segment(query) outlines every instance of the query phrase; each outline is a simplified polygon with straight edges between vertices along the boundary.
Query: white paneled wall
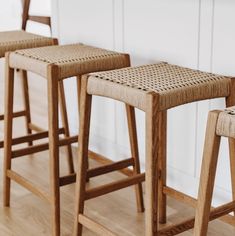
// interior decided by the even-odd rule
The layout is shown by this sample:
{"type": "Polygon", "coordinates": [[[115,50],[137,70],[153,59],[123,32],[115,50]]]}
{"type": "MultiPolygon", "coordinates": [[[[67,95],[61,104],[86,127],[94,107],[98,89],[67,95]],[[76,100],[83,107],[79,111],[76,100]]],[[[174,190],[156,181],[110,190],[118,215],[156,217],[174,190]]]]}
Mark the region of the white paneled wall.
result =
{"type": "MultiPolygon", "coordinates": [[[[234,58],[235,52],[235,2],[231,0],[101,0],[72,0],[68,1],[58,0],[53,0],[53,7],[54,31],[62,43],[81,42],[101,47],[130,53],[133,65],[152,63],[162,60],[196,69],[231,75],[235,74],[235,62],[234,58]]],[[[224,107],[223,99],[217,99],[213,101],[205,101],[186,105],[170,110],[168,118],[168,184],[192,195],[196,196],[199,175],[207,114],[210,109],[224,107]]],[[[92,122],[92,147],[104,154],[110,155],[114,159],[123,158],[120,154],[129,155],[125,110],[123,104],[102,98],[95,98],[93,103],[92,122]]],[[[221,155],[220,166],[218,172],[215,199],[215,204],[228,201],[231,196],[229,169],[226,141],[224,140],[221,155]]],[[[75,85],[71,79],[66,85],[70,95],[68,101],[72,131],[76,132],[78,128],[77,119],[77,113],[74,107],[75,95],[75,85]]],[[[144,167],[144,152],[145,128],[144,115],[141,111],[137,111],[137,122],[142,166],[144,167]]]]}

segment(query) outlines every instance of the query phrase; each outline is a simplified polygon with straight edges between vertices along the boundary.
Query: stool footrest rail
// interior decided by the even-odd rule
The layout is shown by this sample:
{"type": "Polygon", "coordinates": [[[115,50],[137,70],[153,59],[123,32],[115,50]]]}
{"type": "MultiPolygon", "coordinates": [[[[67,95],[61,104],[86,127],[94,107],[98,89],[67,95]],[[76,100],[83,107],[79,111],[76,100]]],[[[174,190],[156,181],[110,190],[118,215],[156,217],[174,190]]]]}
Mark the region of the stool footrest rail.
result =
{"type": "Polygon", "coordinates": [[[85,200],[87,200],[101,196],[118,190],[134,185],[145,181],[145,175],[144,173],[142,174],[137,174],[134,176],[126,178],[122,180],[117,181],[112,183],[107,184],[97,187],[91,188],[93,189],[86,190],[85,196],[85,200]]]}
{"type": "MultiPolygon", "coordinates": [[[[32,146],[25,148],[20,149],[18,150],[12,151],[12,158],[16,158],[19,157],[36,153],[44,151],[49,149],[49,143],[44,143],[46,144],[41,144],[32,146]]],[[[58,147],[59,146],[66,146],[66,145],[78,142],[78,136],[74,136],[70,137],[64,138],[60,140],[59,141],[58,147]]]]}
{"type": "MultiPolygon", "coordinates": [[[[41,132],[34,134],[32,134],[16,138],[15,137],[12,141],[12,145],[16,145],[29,142],[32,141],[38,140],[46,138],[48,138],[48,131],[43,131],[45,132],[41,132]]],[[[59,130],[59,134],[64,134],[64,128],[60,128],[59,130]]],[[[4,143],[2,140],[0,143],[0,148],[3,148],[4,147],[4,143]]]]}
{"type": "MultiPolygon", "coordinates": [[[[106,165],[93,168],[87,171],[87,177],[90,178],[95,177],[108,173],[115,171],[119,171],[120,170],[134,165],[134,161],[132,157],[128,159],[117,162],[114,162],[110,164],[106,164],[106,165]]],[[[77,182],[76,181],[76,175],[77,174],[73,173],[72,174],[61,177],[60,178],[60,186],[63,186],[77,182]]]]}
{"type": "Polygon", "coordinates": [[[45,192],[41,190],[37,187],[30,181],[18,174],[14,171],[10,170],[7,170],[7,177],[9,177],[9,178],[25,188],[36,195],[42,199],[48,201],[46,202],[51,202],[51,197],[45,192]]]}
{"type": "MultiPolygon", "coordinates": [[[[14,112],[13,114],[13,118],[19,117],[26,116],[27,112],[24,110],[22,111],[14,112]]],[[[0,115],[0,121],[4,120],[4,115],[2,115],[4,114],[0,115]]]]}

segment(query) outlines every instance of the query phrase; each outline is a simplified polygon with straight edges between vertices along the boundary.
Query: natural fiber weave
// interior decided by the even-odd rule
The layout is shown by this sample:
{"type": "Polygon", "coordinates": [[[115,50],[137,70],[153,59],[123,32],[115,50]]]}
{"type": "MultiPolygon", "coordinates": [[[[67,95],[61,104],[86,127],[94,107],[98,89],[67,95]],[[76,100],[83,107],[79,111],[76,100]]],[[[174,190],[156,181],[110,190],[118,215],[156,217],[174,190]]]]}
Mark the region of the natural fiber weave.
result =
{"type": "Polygon", "coordinates": [[[166,109],[183,104],[195,101],[217,97],[223,97],[229,94],[230,77],[228,77],[212,74],[165,63],[160,63],[158,64],[148,65],[137,67],[127,68],[106,72],[94,73],[89,77],[88,88],[88,93],[111,97],[135,105],[141,109],[144,109],[145,105],[145,100],[143,100],[143,93],[147,93],[151,92],[156,93],[159,97],[159,109],[163,110],[166,109]],[[141,97],[139,101],[137,94],[141,97]],[[133,93],[133,97],[129,96],[133,93]],[[102,83],[101,81],[106,81],[102,83]]]}
{"type": "Polygon", "coordinates": [[[29,33],[24,31],[8,31],[4,32],[0,32],[0,57],[4,57],[6,52],[9,52],[21,49],[31,48],[38,47],[48,46],[53,45],[53,39],[51,38],[46,37],[29,33]]]}
{"type": "Polygon", "coordinates": [[[219,114],[218,121],[217,120],[216,134],[220,136],[231,137],[231,138],[235,138],[235,106],[233,107],[227,108],[219,114]]]}
{"type": "Polygon", "coordinates": [[[46,77],[47,73],[47,67],[52,64],[57,65],[59,70],[59,78],[65,78],[77,75],[81,75],[92,72],[108,70],[126,67],[129,66],[129,59],[127,55],[111,51],[89,46],[81,44],[74,44],[72,45],[56,46],[31,49],[16,51],[10,55],[10,65],[17,68],[29,70],[39,74],[46,77]]]}

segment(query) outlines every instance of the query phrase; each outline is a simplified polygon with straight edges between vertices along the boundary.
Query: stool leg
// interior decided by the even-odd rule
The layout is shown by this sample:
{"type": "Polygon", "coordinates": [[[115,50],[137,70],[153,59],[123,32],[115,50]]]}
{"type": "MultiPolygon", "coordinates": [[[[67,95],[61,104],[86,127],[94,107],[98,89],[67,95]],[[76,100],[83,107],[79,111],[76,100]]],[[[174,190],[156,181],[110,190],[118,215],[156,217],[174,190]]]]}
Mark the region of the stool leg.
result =
{"type": "MultiPolygon", "coordinates": [[[[65,133],[64,136],[66,137],[70,137],[70,133],[68,120],[67,109],[65,95],[63,80],[59,82],[59,87],[60,103],[61,115],[63,127],[65,129],[65,133]]],[[[69,171],[70,173],[74,173],[74,168],[73,157],[71,144],[70,144],[68,145],[67,146],[68,161],[69,171]]]]}
{"type": "Polygon", "coordinates": [[[206,134],[204,148],[202,165],[201,170],[200,182],[199,189],[195,221],[194,236],[206,236],[208,227],[210,211],[212,199],[216,170],[218,158],[219,149],[220,141],[220,137],[216,135],[216,126],[219,112],[210,112],[208,118],[206,134]]]}
{"type": "Polygon", "coordinates": [[[159,155],[159,194],[158,198],[159,208],[159,223],[164,224],[166,223],[167,213],[167,198],[166,194],[164,194],[163,190],[166,185],[167,171],[167,158],[166,154],[167,146],[167,111],[163,111],[162,113],[161,111],[161,117],[158,129],[161,135],[159,135],[159,142],[161,147],[160,151],[158,155],[159,155]]]}
{"type": "Polygon", "coordinates": [[[161,151],[160,152],[161,147],[159,141],[160,134],[158,129],[159,127],[161,117],[161,113],[157,111],[158,100],[157,97],[151,94],[148,94],[146,104],[147,109],[146,114],[146,188],[146,201],[145,232],[146,236],[158,236],[158,173],[158,155],[161,151]]]}
{"type": "Polygon", "coordinates": [[[13,111],[14,89],[14,70],[9,67],[8,60],[8,56],[6,57],[6,61],[5,90],[5,106],[4,133],[4,173],[3,194],[3,205],[5,206],[9,206],[10,204],[10,189],[11,181],[9,177],[7,175],[8,170],[12,169],[11,168],[12,145],[12,132],[13,126],[12,128],[13,122],[13,111]]]}
{"type": "Polygon", "coordinates": [[[48,111],[49,121],[48,119],[49,127],[49,147],[50,169],[50,186],[51,190],[52,218],[52,226],[53,230],[52,236],[60,236],[60,208],[59,175],[59,145],[58,147],[59,140],[59,136],[58,131],[59,127],[58,114],[58,70],[57,66],[53,65],[48,67],[48,111]]]}
{"type": "MultiPolygon", "coordinates": [[[[231,176],[232,192],[232,197],[234,202],[235,200],[235,140],[231,138],[229,138],[229,147],[230,163],[230,170],[231,176]]],[[[235,211],[233,212],[234,216],[234,220],[235,218],[235,211]]]]}
{"type": "MultiPolygon", "coordinates": [[[[23,70],[20,71],[21,75],[23,91],[23,96],[24,108],[26,112],[25,121],[26,128],[27,134],[31,134],[32,132],[31,127],[30,129],[31,119],[30,105],[29,94],[28,81],[27,72],[23,70]]],[[[30,147],[33,144],[32,141],[28,143],[30,147]]]]}
{"type": "Polygon", "coordinates": [[[81,236],[82,234],[82,226],[79,222],[79,214],[82,214],[84,210],[85,187],[86,185],[87,162],[88,155],[89,135],[90,124],[91,108],[91,102],[92,98],[91,96],[87,94],[86,90],[87,84],[87,78],[85,77],[83,78],[82,78],[81,105],[80,113],[79,136],[79,140],[78,163],[78,167],[77,178],[75,198],[76,205],[75,210],[74,234],[74,236],[81,236]]]}
{"type": "MultiPolygon", "coordinates": [[[[79,112],[81,107],[81,105],[80,107],[81,99],[81,76],[77,76],[77,90],[78,102],[78,106],[79,112]]],[[[80,112],[78,113],[80,114],[80,112]]]]}
{"type": "MultiPolygon", "coordinates": [[[[231,138],[229,138],[229,147],[230,165],[231,178],[232,192],[232,196],[234,202],[235,200],[235,140],[231,138]]],[[[234,92],[235,86],[235,81],[233,78],[231,81],[230,95],[226,100],[226,105],[227,107],[234,106],[235,104],[235,96],[234,92]]],[[[234,219],[235,217],[235,210],[234,212],[234,219]]]]}
{"type": "MultiPolygon", "coordinates": [[[[139,174],[141,173],[140,168],[139,154],[138,147],[138,142],[136,125],[135,112],[135,111],[134,107],[127,105],[126,106],[127,118],[128,122],[129,136],[131,151],[132,158],[134,159],[134,164],[133,168],[134,172],[134,175],[139,174]]],[[[140,183],[135,186],[136,195],[137,207],[138,212],[144,212],[144,207],[143,192],[142,183],[140,183]]]]}

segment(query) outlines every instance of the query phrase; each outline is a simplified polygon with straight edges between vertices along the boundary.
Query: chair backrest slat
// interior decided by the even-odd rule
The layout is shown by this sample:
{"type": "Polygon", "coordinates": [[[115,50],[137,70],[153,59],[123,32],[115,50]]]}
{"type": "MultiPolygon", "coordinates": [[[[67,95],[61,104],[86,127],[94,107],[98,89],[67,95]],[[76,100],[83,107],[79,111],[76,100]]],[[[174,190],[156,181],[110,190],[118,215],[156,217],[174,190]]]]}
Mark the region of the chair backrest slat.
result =
{"type": "Polygon", "coordinates": [[[47,16],[39,16],[29,15],[29,11],[30,5],[31,0],[22,0],[23,11],[22,16],[22,30],[26,30],[27,22],[29,20],[43,24],[48,25],[50,28],[51,26],[51,17],[47,16]]]}

